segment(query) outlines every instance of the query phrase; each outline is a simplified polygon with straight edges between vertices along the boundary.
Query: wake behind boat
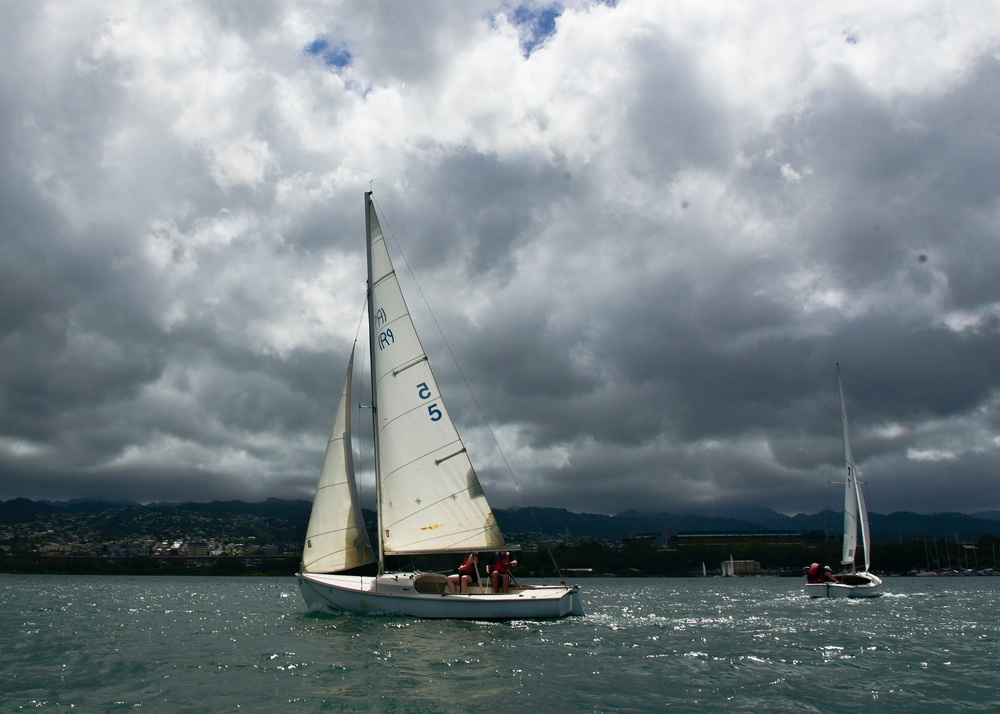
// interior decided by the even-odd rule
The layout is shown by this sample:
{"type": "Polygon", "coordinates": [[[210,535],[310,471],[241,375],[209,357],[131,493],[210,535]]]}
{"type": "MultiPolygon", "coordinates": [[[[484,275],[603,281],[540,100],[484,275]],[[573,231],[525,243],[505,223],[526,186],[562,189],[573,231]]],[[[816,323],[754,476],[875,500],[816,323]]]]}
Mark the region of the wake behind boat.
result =
{"type": "Polygon", "coordinates": [[[832,581],[826,579],[823,566],[815,562],[811,567],[807,575],[806,593],[811,597],[875,597],[882,593],[882,580],[870,571],[870,531],[866,504],[851,450],[849,428],[843,388],[838,363],[837,370],[844,454],[845,486],[844,528],[841,563],[844,571],[834,575],[832,581]],[[859,533],[861,538],[863,565],[861,571],[856,568],[856,555],[859,533]]]}
{"type": "Polygon", "coordinates": [[[384,571],[385,556],[501,551],[507,547],[459,434],[448,413],[402,295],[369,192],[365,193],[368,282],[368,313],[374,431],[374,455],[379,543],[377,555],[372,550],[359,505],[352,459],[350,412],[353,351],[312,510],[298,578],[302,594],[310,608],[404,615],[417,617],[495,620],[554,618],[584,614],[578,587],[564,584],[548,586],[512,584],[508,593],[495,593],[487,586],[471,585],[466,593],[449,593],[445,576],[437,573],[384,571]],[[345,572],[376,562],[378,575],[355,575],[345,572]]]}

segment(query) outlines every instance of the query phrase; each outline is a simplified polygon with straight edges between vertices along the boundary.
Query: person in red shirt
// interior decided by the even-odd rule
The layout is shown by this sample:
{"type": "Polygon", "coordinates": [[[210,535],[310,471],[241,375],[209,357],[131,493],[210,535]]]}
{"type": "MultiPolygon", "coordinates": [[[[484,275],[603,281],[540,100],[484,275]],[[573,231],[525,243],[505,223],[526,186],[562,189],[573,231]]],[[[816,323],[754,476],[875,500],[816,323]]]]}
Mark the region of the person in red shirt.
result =
{"type": "Polygon", "coordinates": [[[457,573],[448,576],[447,581],[448,592],[455,593],[460,589],[461,593],[467,593],[469,584],[473,582],[479,584],[478,561],[478,552],[472,552],[466,557],[461,566],[457,569],[457,573]]]}
{"type": "Polygon", "coordinates": [[[512,560],[509,551],[503,551],[495,554],[491,560],[489,568],[491,572],[492,588],[495,593],[507,593],[509,589],[512,570],[517,564],[517,560],[512,560]]]}

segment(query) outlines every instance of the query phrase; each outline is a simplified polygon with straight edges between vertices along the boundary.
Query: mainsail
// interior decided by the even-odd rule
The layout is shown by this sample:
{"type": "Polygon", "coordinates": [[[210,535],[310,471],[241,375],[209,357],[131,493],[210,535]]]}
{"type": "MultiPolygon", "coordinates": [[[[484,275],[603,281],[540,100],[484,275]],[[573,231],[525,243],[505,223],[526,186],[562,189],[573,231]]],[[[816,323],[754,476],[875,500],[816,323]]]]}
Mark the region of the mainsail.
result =
{"type": "Polygon", "coordinates": [[[844,394],[838,366],[838,383],[841,411],[845,468],[845,479],[844,535],[843,539],[842,564],[853,572],[855,567],[857,544],[860,531],[864,568],[865,573],[869,568],[870,531],[866,505],[858,471],[855,464],[850,443],[850,435],[844,394]]]}
{"type": "Polygon", "coordinates": [[[339,405],[327,447],[323,466],[307,529],[306,543],[302,553],[301,572],[334,573],[374,562],[374,555],[364,525],[358,497],[353,465],[350,426],[351,385],[354,355],[352,351],[339,405]]]}
{"type": "Polygon", "coordinates": [[[376,466],[381,554],[392,554],[501,549],[505,543],[462,441],[450,417],[413,324],[393,268],[370,195],[366,193],[369,281],[369,315],[376,430],[376,466]]]}

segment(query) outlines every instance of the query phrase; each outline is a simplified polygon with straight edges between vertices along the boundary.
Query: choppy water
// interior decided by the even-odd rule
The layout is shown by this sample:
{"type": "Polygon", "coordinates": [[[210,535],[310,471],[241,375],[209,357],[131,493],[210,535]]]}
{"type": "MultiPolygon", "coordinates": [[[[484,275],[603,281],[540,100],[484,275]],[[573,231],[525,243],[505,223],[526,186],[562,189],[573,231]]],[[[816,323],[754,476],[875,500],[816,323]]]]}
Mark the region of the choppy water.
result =
{"type": "Polygon", "coordinates": [[[798,580],[770,578],[722,579],[584,579],[587,617],[501,624],[419,620],[399,617],[307,614],[294,579],[0,575],[0,710],[203,712],[469,712],[527,707],[539,711],[711,711],[733,708],[774,712],[862,711],[997,711],[1000,692],[998,656],[1000,578],[889,578],[887,595],[873,600],[809,600],[798,580]]]}

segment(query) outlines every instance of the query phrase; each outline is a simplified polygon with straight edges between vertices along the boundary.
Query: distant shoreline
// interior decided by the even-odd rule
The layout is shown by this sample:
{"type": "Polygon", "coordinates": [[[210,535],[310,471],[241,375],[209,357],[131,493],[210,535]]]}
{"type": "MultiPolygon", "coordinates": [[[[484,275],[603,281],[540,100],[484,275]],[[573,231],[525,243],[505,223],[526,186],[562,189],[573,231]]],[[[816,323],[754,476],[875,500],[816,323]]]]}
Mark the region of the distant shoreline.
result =
{"type": "Polygon", "coordinates": [[[270,556],[266,555],[205,557],[201,556],[159,556],[121,557],[66,555],[59,556],[27,554],[8,555],[0,558],[0,573],[12,574],[109,575],[200,575],[223,576],[293,576],[298,571],[300,556],[270,556]]]}
{"type": "MultiPolygon", "coordinates": [[[[23,575],[187,576],[238,577],[295,577],[299,564],[299,556],[246,556],[200,557],[175,556],[126,558],[98,556],[56,556],[8,555],[0,558],[0,574],[23,575]]],[[[774,571],[767,571],[743,575],[732,578],[713,574],[706,576],[691,572],[631,572],[619,574],[604,572],[580,572],[584,569],[564,569],[563,579],[567,581],[584,581],[592,579],[627,579],[678,578],[731,580],[738,579],[769,578],[802,579],[804,574],[794,567],[774,571]]],[[[981,571],[924,571],[901,573],[878,573],[884,577],[922,577],[945,578],[984,577],[1000,575],[1000,571],[985,570],[981,571]]],[[[559,576],[554,573],[546,574],[524,573],[520,577],[526,580],[550,580],[559,576]]]]}

